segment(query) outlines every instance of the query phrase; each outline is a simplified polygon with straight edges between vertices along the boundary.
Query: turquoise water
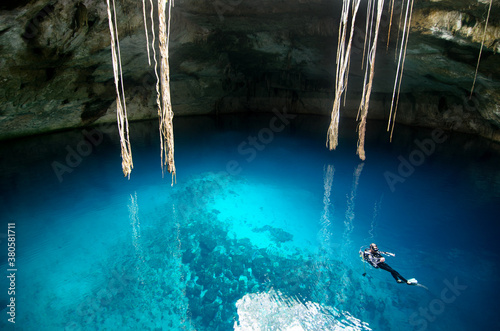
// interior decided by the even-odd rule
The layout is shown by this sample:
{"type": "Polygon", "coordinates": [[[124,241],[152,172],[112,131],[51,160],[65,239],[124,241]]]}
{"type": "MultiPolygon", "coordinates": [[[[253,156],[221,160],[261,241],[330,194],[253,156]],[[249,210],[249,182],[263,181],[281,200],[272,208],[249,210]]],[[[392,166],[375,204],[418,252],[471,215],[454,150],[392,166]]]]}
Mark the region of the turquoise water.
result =
{"type": "MultiPolygon", "coordinates": [[[[168,173],[162,180],[156,121],[131,124],[131,137],[134,167],[130,180],[122,177],[119,145],[115,128],[107,125],[88,130],[87,139],[82,130],[3,142],[0,148],[0,221],[0,269],[7,276],[7,222],[15,223],[16,252],[15,327],[20,330],[448,330],[500,330],[496,304],[500,292],[498,250],[500,198],[499,145],[477,137],[397,126],[393,144],[389,143],[384,123],[371,122],[368,126],[365,163],[356,158],[356,124],[342,119],[339,149],[331,152],[324,147],[328,118],[305,115],[286,119],[270,115],[175,118],[177,184],[172,187],[168,173]],[[387,263],[407,278],[415,278],[426,287],[397,284],[388,272],[371,268],[359,260],[358,249],[375,241],[381,249],[397,254],[387,258],[387,263]]],[[[7,309],[9,282],[5,275],[0,283],[1,304],[0,326],[12,328],[7,309]]]]}

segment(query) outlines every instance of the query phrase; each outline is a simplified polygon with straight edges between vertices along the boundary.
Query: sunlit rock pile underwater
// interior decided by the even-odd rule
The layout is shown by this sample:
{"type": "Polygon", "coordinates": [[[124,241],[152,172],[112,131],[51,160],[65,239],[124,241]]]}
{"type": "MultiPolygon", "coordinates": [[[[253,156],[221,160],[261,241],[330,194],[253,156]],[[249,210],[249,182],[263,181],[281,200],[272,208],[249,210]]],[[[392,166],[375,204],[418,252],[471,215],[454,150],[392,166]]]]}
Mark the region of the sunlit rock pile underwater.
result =
{"type": "MultiPolygon", "coordinates": [[[[226,173],[204,173],[176,186],[168,201],[156,207],[157,224],[141,231],[135,205],[137,197],[132,196],[130,205],[132,221],[139,231],[133,245],[121,244],[114,249],[107,262],[97,267],[107,277],[98,286],[97,300],[84,301],[75,311],[68,311],[70,323],[64,329],[69,330],[100,328],[113,328],[121,325],[131,329],[154,330],[291,330],[294,326],[311,330],[371,330],[368,326],[350,314],[331,307],[351,296],[361,295],[367,301],[371,316],[377,313],[372,308],[385,304],[371,294],[361,292],[363,287],[359,280],[353,280],[344,298],[337,295],[346,291],[345,284],[338,281],[347,270],[340,261],[332,263],[319,255],[294,245],[285,250],[284,245],[293,241],[293,235],[270,225],[251,228],[258,233],[265,233],[270,244],[263,247],[253,244],[249,238],[238,237],[229,224],[218,219],[219,211],[210,207],[214,199],[239,198],[232,188],[247,181],[241,177],[230,176],[226,173]]],[[[365,315],[360,307],[351,313],[355,315],[365,315]]]]}

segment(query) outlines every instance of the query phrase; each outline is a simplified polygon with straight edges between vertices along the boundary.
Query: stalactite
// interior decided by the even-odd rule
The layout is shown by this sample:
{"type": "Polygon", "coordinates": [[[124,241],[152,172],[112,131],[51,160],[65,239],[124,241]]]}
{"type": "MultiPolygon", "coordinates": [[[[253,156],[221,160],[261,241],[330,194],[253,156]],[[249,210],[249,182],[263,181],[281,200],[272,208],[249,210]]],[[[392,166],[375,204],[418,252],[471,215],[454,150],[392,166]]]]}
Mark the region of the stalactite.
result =
{"type": "MultiPolygon", "coordinates": [[[[383,9],[384,0],[378,0],[377,5],[377,17],[372,45],[369,55],[369,65],[370,73],[369,77],[368,82],[363,88],[363,94],[360,111],[361,121],[358,128],[358,144],[357,153],[361,160],[365,160],[366,156],[365,155],[364,147],[366,127],[366,123],[369,105],[370,96],[371,94],[373,81],[375,61],[376,51],[381,17],[383,9]]],[[[368,65],[366,69],[368,71],[368,65]]]]}
{"type": "Polygon", "coordinates": [[[117,26],[115,2],[113,1],[113,15],[111,12],[110,0],[107,0],[107,6],[108,20],[111,38],[111,48],[113,68],[115,85],[117,97],[117,121],[120,139],[122,162],[122,168],[124,175],[130,178],[130,174],[133,167],[132,155],[129,137],[129,132],[127,114],[124,90],[123,79],[118,32],[117,26]]]}
{"type": "Polygon", "coordinates": [[[338,128],[342,95],[346,87],[347,82],[348,70],[351,51],[352,41],[354,33],[355,20],[359,6],[361,0],[354,0],[351,27],[347,47],[345,44],[347,34],[349,18],[349,11],[351,0],[344,0],[342,10],[341,27],[339,31],[339,42],[337,50],[337,58],[336,62],[337,66],[336,73],[336,78],[335,97],[333,107],[331,114],[331,121],[327,135],[327,145],[330,150],[335,149],[338,144],[338,128]]]}
{"type": "Polygon", "coordinates": [[[487,29],[488,24],[493,0],[490,0],[490,4],[489,7],[486,21],[482,40],[479,54],[475,72],[472,88],[471,89],[470,98],[472,98],[472,96],[474,89],[477,77],[481,57],[484,44],[486,35],[487,29]]]}
{"type": "Polygon", "coordinates": [[[391,30],[392,26],[393,16],[394,10],[394,6],[395,0],[390,0],[390,2],[389,6],[391,7],[390,18],[387,41],[386,50],[388,50],[390,41],[391,30]]]}
{"type": "MultiPolygon", "coordinates": [[[[174,158],[173,112],[171,103],[169,65],[169,51],[168,47],[170,38],[171,14],[171,9],[173,5],[173,0],[158,0],[159,26],[159,45],[161,57],[160,66],[161,73],[158,76],[158,63],[156,58],[154,18],[154,9],[153,0],[150,0],[151,11],[150,11],[152,39],[151,44],[155,66],[155,73],[157,80],[156,86],[159,121],[159,125],[161,148],[161,158],[162,174],[164,174],[166,165],[168,170],[172,175],[172,186],[175,181],[176,172],[174,158]],[[167,1],[168,3],[168,21],[166,17],[167,1]]],[[[128,123],[124,92],[123,79],[117,24],[115,4],[113,0],[113,15],[111,12],[110,0],[107,0],[108,19],[109,23],[111,38],[111,49],[116,91],[117,95],[117,120],[121,143],[122,163],[123,173],[130,178],[130,173],[133,167],[129,135],[128,123]]],[[[148,57],[149,64],[151,64],[149,49],[149,42],[145,0],[143,0],[143,16],[145,28],[148,57]]]]}
{"type": "MultiPolygon", "coordinates": [[[[400,40],[402,24],[403,20],[403,14],[404,10],[401,10],[399,19],[398,26],[397,38],[396,42],[395,49],[398,49],[400,40]]],[[[401,0],[401,6],[403,9],[404,5],[403,4],[405,0],[401,0]]],[[[395,52],[395,60],[397,60],[397,52],[395,52]]]]}
{"type": "Polygon", "coordinates": [[[175,181],[176,169],[174,159],[174,147],[173,124],[173,112],[171,103],[169,65],[169,46],[172,1],[174,0],[158,0],[159,24],[159,38],[161,58],[160,66],[161,70],[160,80],[161,84],[161,106],[159,106],[159,124],[161,148],[161,158],[162,172],[163,174],[166,166],[168,171],[172,174],[172,186],[175,181]],[[166,7],[168,1],[168,21],[166,18],[166,7]]]}
{"type": "MultiPolygon", "coordinates": [[[[372,49],[372,37],[374,17],[375,10],[373,10],[373,6],[376,0],[369,0],[367,10],[367,19],[369,19],[365,25],[370,28],[365,31],[365,44],[364,48],[366,53],[366,49],[372,49]]],[[[366,62],[366,66],[364,75],[363,86],[363,91],[361,100],[360,105],[357,112],[356,121],[359,121],[360,115],[361,110],[364,103],[365,93],[365,89],[367,84],[369,71],[368,70],[369,60],[367,57],[366,62]]],[[[364,68],[364,64],[362,63],[362,69],[364,68]]],[[[363,57],[363,61],[364,63],[364,55],[363,57]]]]}
{"type": "Polygon", "coordinates": [[[150,5],[151,9],[150,13],[151,25],[152,37],[151,46],[153,53],[154,66],[154,70],[156,78],[156,85],[155,85],[157,96],[156,100],[158,108],[158,113],[162,112],[161,111],[161,101],[160,82],[160,78],[158,74],[158,64],[156,54],[156,43],[155,45],[156,39],[154,25],[154,9],[153,0],[150,0],[150,5]]]}
{"type": "Polygon", "coordinates": [[[399,58],[395,80],[394,84],[393,93],[389,118],[387,130],[389,130],[390,125],[392,120],[392,125],[391,129],[390,140],[392,141],[396,115],[398,106],[401,84],[406,56],[407,48],[408,41],[409,37],[414,0],[407,0],[406,5],[406,10],[403,29],[402,38],[400,47],[399,58]],[[395,99],[396,99],[396,103],[394,104],[395,99]],[[396,86],[397,88],[397,94],[396,91],[396,86]]]}
{"type": "Polygon", "coordinates": [[[148,29],[146,15],[146,5],[145,0],[142,0],[143,8],[143,15],[144,25],[146,40],[146,44],[148,59],[148,64],[151,65],[150,53],[149,46],[149,42],[148,29]]]}
{"type": "Polygon", "coordinates": [[[344,49],[348,20],[348,13],[350,4],[350,0],[343,0],[341,19],[339,23],[339,33],[337,49],[336,64],[336,73],[335,96],[333,107],[331,114],[331,121],[327,135],[327,146],[330,150],[335,149],[338,143],[338,133],[339,111],[341,94],[338,90],[342,88],[344,76],[341,74],[342,68],[342,62],[344,58],[344,49]]]}
{"type": "MultiPolygon", "coordinates": [[[[348,59],[346,72],[345,81],[345,86],[343,102],[344,102],[344,108],[346,104],[346,99],[347,99],[345,95],[347,95],[348,85],[349,77],[348,73],[350,72],[351,58],[349,55],[348,59]]],[[[352,16],[355,20],[359,6],[359,2],[358,5],[354,5],[352,9],[352,16]]],[[[354,32],[354,24],[352,24],[351,27],[351,39],[354,32]]]]}
{"type": "Polygon", "coordinates": [[[367,41],[372,39],[371,38],[371,32],[372,28],[371,26],[373,21],[372,17],[373,13],[372,6],[373,0],[368,0],[367,9],[366,21],[365,26],[365,36],[363,50],[362,62],[361,69],[365,68],[364,67],[365,57],[367,45],[367,41]],[[367,37],[370,31],[370,38],[367,38],[367,37]]]}

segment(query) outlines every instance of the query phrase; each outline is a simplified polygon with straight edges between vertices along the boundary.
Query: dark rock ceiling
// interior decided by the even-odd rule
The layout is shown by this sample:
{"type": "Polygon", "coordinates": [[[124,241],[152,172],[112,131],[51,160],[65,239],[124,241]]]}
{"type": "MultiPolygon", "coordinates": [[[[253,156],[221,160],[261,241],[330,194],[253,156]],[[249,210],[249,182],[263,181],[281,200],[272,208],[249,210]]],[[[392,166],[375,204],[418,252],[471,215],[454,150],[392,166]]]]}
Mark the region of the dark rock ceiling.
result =
{"type": "MultiPolygon", "coordinates": [[[[332,107],[336,52],[341,1],[323,0],[217,0],[177,0],[173,9],[170,59],[173,109],[176,116],[236,112],[265,111],[285,107],[296,113],[329,114],[332,107]]],[[[3,2],[0,9],[0,139],[114,121],[116,117],[115,91],[111,61],[109,29],[105,1],[38,0],[3,2]]],[[[500,36],[500,2],[494,0],[474,95],[469,97],[483,33],[489,1],[458,0],[417,0],[415,4],[398,113],[398,122],[417,126],[436,127],[479,134],[500,142],[500,111],[499,64],[500,36]]],[[[154,68],[148,64],[141,2],[128,0],[116,1],[129,120],[149,119],[157,117],[154,68]]],[[[382,21],[373,92],[370,104],[369,119],[386,119],[389,112],[396,69],[395,46],[398,41],[398,22],[401,1],[397,0],[389,45],[386,49],[389,25],[388,2],[382,21]]],[[[366,1],[362,4],[357,20],[346,105],[341,111],[343,116],[354,117],[358,108],[364,73],[361,69],[366,1]]]]}

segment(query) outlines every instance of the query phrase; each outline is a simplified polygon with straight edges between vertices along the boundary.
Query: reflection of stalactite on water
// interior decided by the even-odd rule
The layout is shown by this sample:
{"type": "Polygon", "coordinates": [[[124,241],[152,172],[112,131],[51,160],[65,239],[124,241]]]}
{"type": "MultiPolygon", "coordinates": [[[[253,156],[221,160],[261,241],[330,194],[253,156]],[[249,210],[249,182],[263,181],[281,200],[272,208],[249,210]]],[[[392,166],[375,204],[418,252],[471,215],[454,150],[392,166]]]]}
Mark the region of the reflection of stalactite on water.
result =
{"type": "MultiPolygon", "coordinates": [[[[329,230],[331,226],[330,213],[331,204],[330,200],[330,196],[331,190],[335,169],[333,165],[329,165],[324,168],[324,189],[323,206],[324,204],[323,212],[321,220],[321,228],[320,237],[322,249],[327,253],[330,248],[330,242],[331,234],[329,230]]],[[[328,258],[328,255],[324,257],[328,258]]]]}
{"type": "Polygon", "coordinates": [[[176,304],[176,309],[178,309],[181,321],[183,327],[188,327],[188,329],[193,329],[191,325],[191,319],[189,315],[189,310],[188,301],[184,299],[187,298],[186,293],[186,287],[185,272],[183,267],[182,258],[181,228],[181,225],[177,217],[176,209],[174,204],[172,204],[172,213],[174,228],[171,230],[175,231],[174,235],[175,243],[172,248],[172,263],[173,261],[172,279],[177,279],[178,281],[177,287],[182,294],[182,299],[178,300],[176,304]]]}
{"type": "Polygon", "coordinates": [[[369,239],[375,239],[375,228],[377,227],[380,214],[380,211],[383,198],[383,194],[379,200],[380,201],[375,202],[374,206],[373,215],[370,226],[370,230],[368,231],[369,235],[369,237],[365,238],[365,241],[371,241],[369,242],[373,241],[369,239]]]}
{"type": "Polygon", "coordinates": [[[144,252],[143,247],[141,241],[141,231],[140,222],[138,214],[139,209],[137,201],[137,192],[135,192],[134,195],[130,194],[129,215],[130,223],[132,227],[132,242],[135,249],[136,254],[137,258],[136,265],[137,274],[139,275],[139,281],[142,285],[144,282],[143,276],[145,268],[144,263],[145,263],[144,252]]]}
{"type": "Polygon", "coordinates": [[[350,236],[352,232],[354,227],[353,222],[355,215],[354,211],[355,205],[355,201],[357,193],[357,189],[359,182],[359,178],[363,169],[364,163],[360,163],[355,169],[353,175],[353,181],[351,190],[351,194],[348,198],[347,203],[347,210],[346,210],[344,223],[345,227],[343,238],[344,238],[344,248],[342,253],[343,257],[347,257],[349,250],[347,246],[351,244],[350,236]]]}
{"type": "Polygon", "coordinates": [[[341,285],[339,290],[337,293],[337,304],[343,304],[346,300],[347,296],[346,293],[347,289],[351,282],[348,275],[348,270],[350,270],[351,262],[350,258],[352,251],[352,243],[351,236],[354,228],[353,221],[355,217],[354,208],[355,210],[355,203],[360,176],[363,169],[364,163],[360,163],[355,169],[353,175],[353,179],[350,196],[347,199],[347,208],[345,214],[344,226],[345,226],[343,234],[342,247],[340,254],[341,261],[345,264],[346,268],[344,268],[341,278],[341,285]]]}
{"type": "Polygon", "coordinates": [[[331,226],[330,213],[331,204],[330,200],[330,196],[333,180],[335,169],[333,165],[324,166],[324,192],[323,203],[324,207],[321,219],[321,228],[318,235],[320,244],[320,255],[315,264],[316,274],[317,278],[316,285],[318,291],[316,300],[320,302],[328,302],[328,295],[325,287],[327,286],[330,280],[328,279],[329,269],[331,264],[330,257],[331,241],[332,234],[330,231],[331,226]]]}

